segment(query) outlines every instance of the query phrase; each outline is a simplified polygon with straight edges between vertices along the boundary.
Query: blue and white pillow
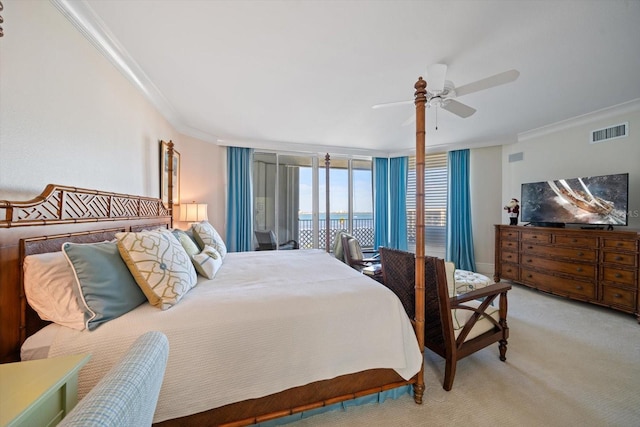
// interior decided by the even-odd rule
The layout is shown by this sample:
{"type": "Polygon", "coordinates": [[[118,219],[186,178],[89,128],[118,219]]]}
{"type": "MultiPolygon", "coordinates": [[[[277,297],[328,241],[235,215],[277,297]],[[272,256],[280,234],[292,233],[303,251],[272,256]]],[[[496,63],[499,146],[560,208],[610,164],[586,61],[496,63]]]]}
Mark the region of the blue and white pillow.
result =
{"type": "Polygon", "coordinates": [[[116,242],[105,242],[86,244],[80,244],[67,242],[62,245],[63,252],[73,270],[75,281],[74,291],[79,305],[84,312],[84,318],[87,329],[93,330],[102,324],[120,316],[132,310],[147,300],[122,258],[121,258],[116,242]]]}
{"type": "Polygon", "coordinates": [[[192,256],[192,260],[195,267],[199,274],[209,279],[213,279],[223,263],[222,257],[216,249],[208,245],[198,254],[192,256]]]}

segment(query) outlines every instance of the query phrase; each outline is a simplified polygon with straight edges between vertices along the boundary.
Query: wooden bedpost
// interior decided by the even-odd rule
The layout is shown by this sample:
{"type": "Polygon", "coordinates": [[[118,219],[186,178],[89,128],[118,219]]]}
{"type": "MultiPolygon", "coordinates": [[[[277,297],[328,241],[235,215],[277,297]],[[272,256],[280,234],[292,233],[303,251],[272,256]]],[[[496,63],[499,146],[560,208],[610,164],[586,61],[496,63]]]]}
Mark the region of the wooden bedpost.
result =
{"type": "MultiPolygon", "coordinates": [[[[420,77],[414,86],[415,91],[416,133],[416,237],[415,294],[415,328],[419,347],[422,354],[424,353],[425,291],[425,239],[424,206],[425,193],[424,189],[425,145],[425,126],[426,82],[420,77]]],[[[422,403],[423,394],[425,389],[424,378],[424,365],[422,365],[417,381],[414,385],[414,399],[416,403],[422,403]]]]}
{"type": "Polygon", "coordinates": [[[325,181],[326,185],[325,192],[325,199],[326,204],[325,217],[325,242],[326,252],[330,252],[331,249],[330,244],[330,192],[329,188],[330,184],[330,156],[328,152],[325,156],[325,181]]]}

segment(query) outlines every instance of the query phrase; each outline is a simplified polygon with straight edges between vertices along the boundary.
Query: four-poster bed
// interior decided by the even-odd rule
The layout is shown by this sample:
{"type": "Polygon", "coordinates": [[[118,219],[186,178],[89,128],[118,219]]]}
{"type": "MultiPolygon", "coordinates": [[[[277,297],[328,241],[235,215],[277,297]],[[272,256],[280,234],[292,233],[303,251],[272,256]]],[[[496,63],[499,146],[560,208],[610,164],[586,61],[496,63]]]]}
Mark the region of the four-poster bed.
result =
{"type": "MultiPolygon", "coordinates": [[[[26,256],[60,251],[63,242],[92,243],[113,239],[116,233],[128,231],[133,232],[158,228],[172,228],[172,174],[170,169],[168,176],[169,203],[167,208],[160,199],[54,185],[48,185],[41,195],[31,200],[22,202],[0,201],[0,309],[0,362],[19,361],[20,348],[26,340],[47,325],[27,303],[23,285],[23,263],[26,256]]],[[[422,354],[416,367],[417,373],[404,379],[396,368],[366,367],[353,372],[305,383],[259,397],[245,399],[184,416],[160,420],[156,425],[216,425],[241,426],[324,407],[331,404],[389,390],[406,385],[413,385],[415,403],[422,403],[424,388],[422,354]]],[[[423,278],[418,272],[424,256],[424,215],[418,210],[417,222],[418,232],[416,267],[416,316],[411,335],[418,343],[419,352],[423,352],[424,328],[423,278]]],[[[424,181],[420,177],[424,163],[424,135],[425,83],[421,78],[416,85],[416,110],[417,118],[416,147],[418,158],[418,185],[417,196],[418,206],[422,206],[424,181]]],[[[359,274],[347,277],[347,281],[360,281],[375,282],[359,274]]],[[[173,142],[168,147],[169,165],[173,165],[173,142]]],[[[352,271],[344,274],[356,274],[352,271]]]]}

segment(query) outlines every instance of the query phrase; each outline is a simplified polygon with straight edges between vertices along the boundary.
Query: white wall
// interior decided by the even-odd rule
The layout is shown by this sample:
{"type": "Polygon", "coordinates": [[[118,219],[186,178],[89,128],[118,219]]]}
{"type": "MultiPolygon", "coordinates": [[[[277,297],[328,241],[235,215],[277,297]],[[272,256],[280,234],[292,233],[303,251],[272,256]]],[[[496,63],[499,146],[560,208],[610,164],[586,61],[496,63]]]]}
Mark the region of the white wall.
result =
{"type": "Polygon", "coordinates": [[[501,212],[505,202],[501,199],[502,173],[501,161],[502,151],[501,145],[470,150],[470,183],[472,214],[472,223],[474,246],[474,252],[477,271],[492,278],[494,271],[494,244],[495,240],[494,225],[501,223],[501,212]]]}
{"type": "Polygon", "coordinates": [[[159,140],[173,140],[181,156],[181,196],[183,200],[209,203],[209,216],[212,223],[224,234],[224,185],[226,149],[178,134],[172,127],[131,83],[117,71],[50,2],[39,0],[7,1],[3,13],[5,35],[0,41],[0,200],[22,200],[37,196],[50,183],[155,197],[159,196],[159,140]]]}
{"type": "MultiPolygon", "coordinates": [[[[612,115],[610,112],[595,115],[591,118],[577,118],[575,126],[570,126],[571,122],[563,123],[559,130],[537,136],[527,140],[503,147],[502,156],[502,197],[505,202],[513,197],[520,199],[521,183],[542,181],[553,179],[621,173],[629,173],[629,226],[625,229],[640,229],[640,149],[640,112],[636,107],[634,111],[612,115]],[[596,144],[589,144],[590,131],[619,124],[624,122],[629,122],[629,136],[596,144]],[[510,154],[523,152],[523,160],[509,163],[508,159],[510,154]]],[[[509,224],[505,213],[501,222],[509,224]]]]}

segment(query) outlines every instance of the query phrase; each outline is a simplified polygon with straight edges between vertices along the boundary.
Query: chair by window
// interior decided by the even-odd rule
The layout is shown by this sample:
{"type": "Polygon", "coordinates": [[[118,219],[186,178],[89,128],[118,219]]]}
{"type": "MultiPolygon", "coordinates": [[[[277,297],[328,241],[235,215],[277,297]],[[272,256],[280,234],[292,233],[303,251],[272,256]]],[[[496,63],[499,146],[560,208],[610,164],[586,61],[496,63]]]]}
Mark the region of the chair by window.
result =
{"type": "Polygon", "coordinates": [[[362,271],[363,268],[380,262],[378,258],[374,256],[373,257],[365,258],[360,245],[357,239],[345,233],[341,234],[342,245],[342,249],[344,257],[344,262],[353,268],[362,271]]]}
{"type": "MultiPolygon", "coordinates": [[[[443,388],[448,391],[452,388],[458,360],[470,355],[494,343],[499,342],[499,359],[505,362],[509,330],[507,323],[507,292],[511,289],[511,285],[504,283],[497,283],[459,295],[450,295],[444,259],[426,256],[425,261],[425,346],[446,360],[443,388]],[[493,307],[492,303],[499,298],[498,308],[493,307]]],[[[415,254],[394,249],[380,247],[380,253],[384,283],[398,295],[411,319],[415,321],[415,254]]]]}
{"type": "Polygon", "coordinates": [[[266,231],[254,231],[258,245],[257,250],[261,251],[268,250],[272,250],[281,249],[279,250],[298,249],[299,247],[298,242],[294,240],[288,240],[287,242],[280,244],[277,243],[275,233],[271,230],[266,231]]]}

